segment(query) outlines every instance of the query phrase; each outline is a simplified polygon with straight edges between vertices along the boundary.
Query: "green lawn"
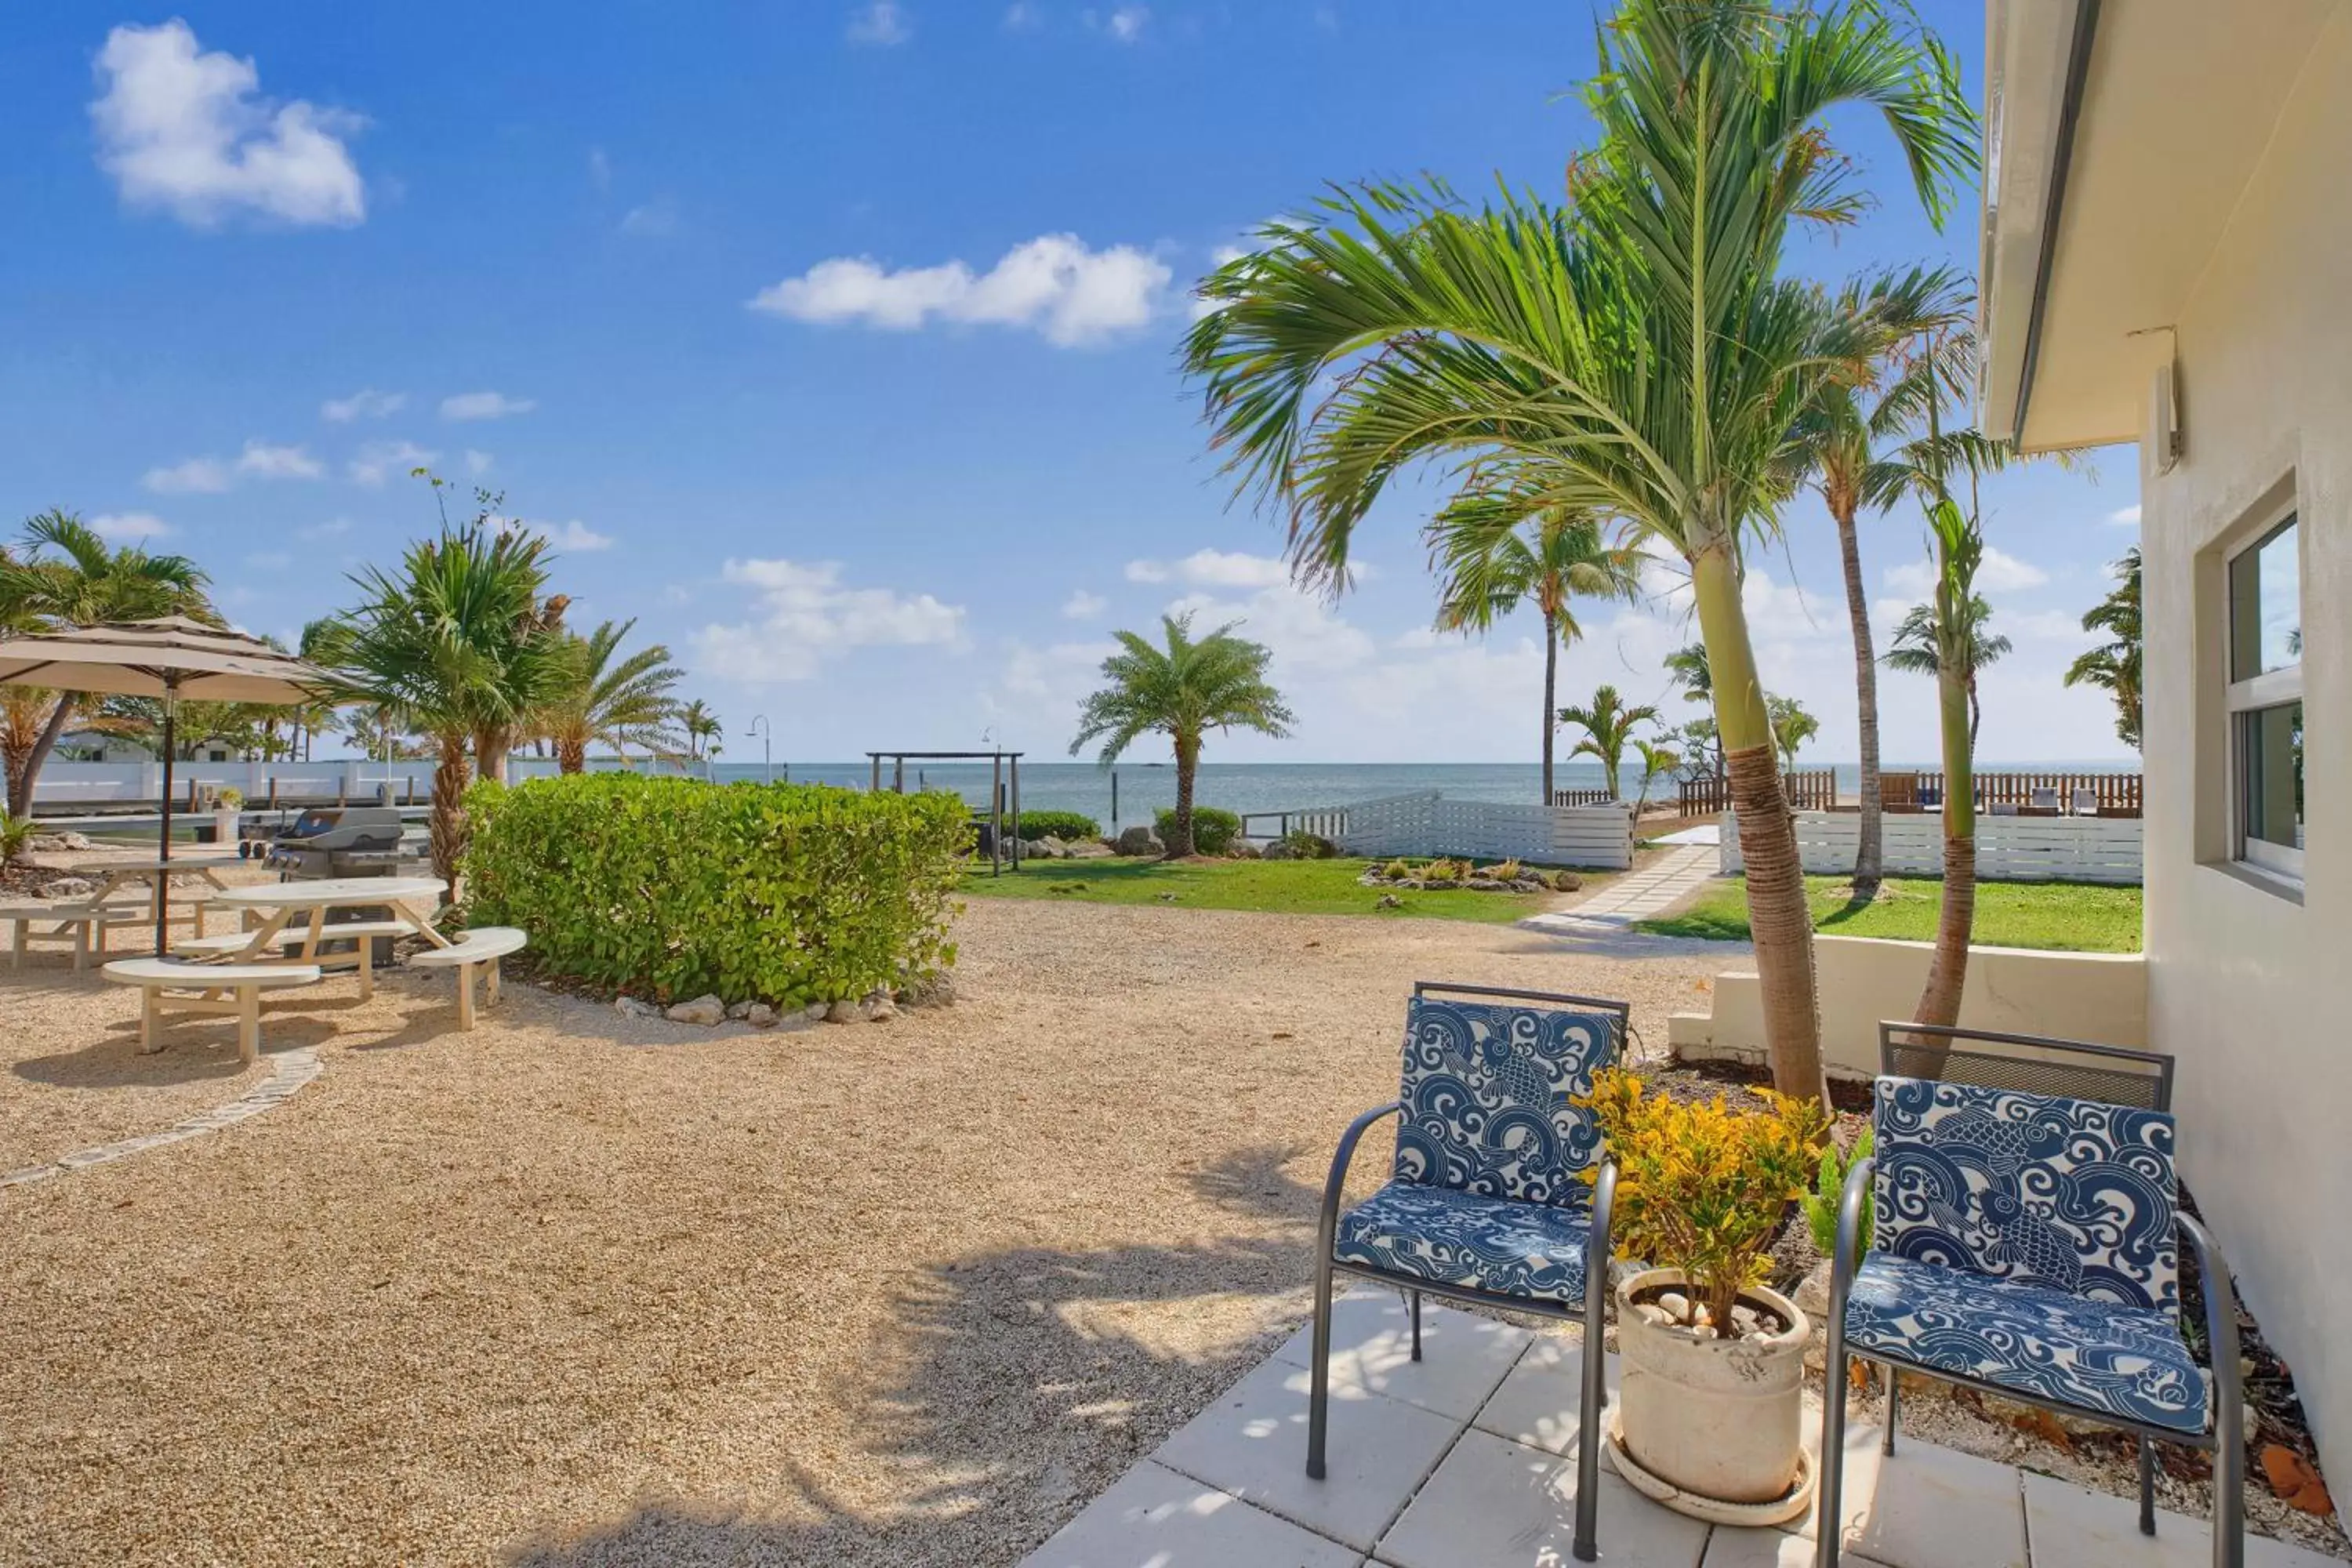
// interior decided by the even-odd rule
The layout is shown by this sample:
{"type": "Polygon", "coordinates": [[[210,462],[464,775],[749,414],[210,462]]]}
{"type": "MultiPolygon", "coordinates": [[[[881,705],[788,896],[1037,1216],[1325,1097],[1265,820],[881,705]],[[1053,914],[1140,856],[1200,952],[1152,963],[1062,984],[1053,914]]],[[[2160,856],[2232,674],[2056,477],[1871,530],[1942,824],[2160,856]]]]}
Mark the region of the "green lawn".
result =
{"type": "MultiPolygon", "coordinates": [[[[2035,949],[2094,952],[2141,951],[2142,889],[2061,883],[1979,882],[1972,938],[1978,944],[2035,949]]],[[[1850,904],[1848,878],[1820,876],[1806,879],[1815,928],[1825,934],[1922,941],[1933,940],[1942,884],[1932,879],[1887,879],[1877,901],[1860,909],[1850,904]]],[[[1686,910],[1669,918],[1636,922],[1640,930],[1664,935],[1744,942],[1749,937],[1742,877],[1713,880],[1686,910]]]]}
{"type": "Polygon", "coordinates": [[[1171,863],[1151,859],[1035,860],[994,878],[982,868],[965,877],[961,889],[968,895],[1125,904],[1171,903],[1178,907],[1308,914],[1413,916],[1504,923],[1543,910],[1549,901],[1545,895],[1473,891],[1397,891],[1402,908],[1389,910],[1376,908],[1384,889],[1363,887],[1355,880],[1370,862],[1352,858],[1317,861],[1207,861],[1171,863]]]}

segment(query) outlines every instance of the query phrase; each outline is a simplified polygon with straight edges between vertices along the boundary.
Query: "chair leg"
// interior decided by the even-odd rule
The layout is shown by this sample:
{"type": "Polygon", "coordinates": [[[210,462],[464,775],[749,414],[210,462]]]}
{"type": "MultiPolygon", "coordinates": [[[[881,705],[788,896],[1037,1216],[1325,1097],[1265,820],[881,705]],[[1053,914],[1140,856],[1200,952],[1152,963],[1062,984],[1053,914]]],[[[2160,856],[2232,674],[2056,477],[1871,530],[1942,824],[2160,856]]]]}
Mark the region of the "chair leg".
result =
{"type": "Polygon", "coordinates": [[[2138,1439],[2139,1532],[2151,1537],[2157,1533],[2154,1492],[2155,1486],[2156,1457],[2153,1440],[2144,1436],[2138,1439]]]}
{"type": "Polygon", "coordinates": [[[1318,1249],[1316,1270],[1311,1359],[1308,1445],[1306,1470],[1309,1479],[1320,1480],[1326,1478],[1326,1447],[1333,1281],[1328,1248],[1318,1249]]]}
{"type": "Polygon", "coordinates": [[[1885,1369],[1885,1426],[1882,1442],[1882,1454],[1891,1455],[1895,1452],[1898,1420],[1899,1402],[1899,1376],[1895,1368],[1890,1364],[1885,1369]]]}
{"type": "Polygon", "coordinates": [[[1849,1381],[1842,1312],[1832,1312],[1829,1322],[1824,1370],[1824,1403],[1818,1493],[1816,1568],[1838,1568],[1843,1524],[1843,1453],[1849,1381]]]}
{"type": "Polygon", "coordinates": [[[1412,1336],[1411,1359],[1418,1363],[1423,1358],[1422,1335],[1422,1293],[1417,1290],[1409,1291],[1412,1336]]]}

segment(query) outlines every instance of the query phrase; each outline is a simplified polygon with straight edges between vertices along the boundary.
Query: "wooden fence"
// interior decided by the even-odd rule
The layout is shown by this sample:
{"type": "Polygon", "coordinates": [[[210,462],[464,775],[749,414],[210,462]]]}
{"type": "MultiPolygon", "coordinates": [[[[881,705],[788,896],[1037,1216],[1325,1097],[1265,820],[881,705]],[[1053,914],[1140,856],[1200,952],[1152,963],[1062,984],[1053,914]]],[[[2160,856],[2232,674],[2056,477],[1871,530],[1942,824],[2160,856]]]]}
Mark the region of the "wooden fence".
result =
{"type": "Polygon", "coordinates": [[[1619,799],[1605,788],[1555,789],[1551,804],[1557,806],[1580,806],[1611,805],[1619,799]]]}
{"type": "MultiPolygon", "coordinates": [[[[1793,807],[1801,810],[1831,810],[1837,805],[1838,794],[1834,769],[1792,771],[1782,777],[1784,794],[1793,807]]],[[[1685,816],[1731,810],[1730,786],[1727,777],[1682,781],[1679,785],[1679,813],[1685,816]]]]}
{"type": "MultiPolygon", "coordinates": [[[[2143,775],[2134,773],[2073,773],[1989,772],[1975,774],[1975,796],[1980,806],[2007,805],[2035,811],[2034,792],[2045,791],[2042,814],[2053,809],[2063,815],[2107,817],[2138,817],[2143,810],[2143,775]]],[[[1939,770],[1885,771],[1881,777],[1881,798],[1885,810],[1895,813],[1922,811],[1943,799],[1946,775],[1939,770]]]]}
{"type": "MultiPolygon", "coordinates": [[[[2143,880],[2143,825],[2137,818],[1980,816],[1977,820],[1977,870],[1985,880],[2063,881],[2130,885],[2143,880]]],[[[1858,848],[1860,818],[1855,813],[1799,812],[1795,818],[1801,867],[1808,875],[1851,874],[1858,848]]],[[[1888,875],[1940,877],[1942,870],[1942,820],[1939,815],[1897,815],[1883,820],[1883,865],[1888,875]]],[[[1727,815],[1720,840],[1720,868],[1727,874],[1743,868],[1736,817],[1727,815]]]]}
{"type": "Polygon", "coordinates": [[[1439,792],[1423,792],[1345,805],[1245,816],[1243,833],[1254,838],[1304,829],[1332,840],[1348,855],[1371,858],[1443,856],[1488,859],[1514,858],[1539,864],[1615,869],[1631,868],[1633,846],[1633,817],[1628,803],[1556,806],[1444,799],[1439,792]]]}

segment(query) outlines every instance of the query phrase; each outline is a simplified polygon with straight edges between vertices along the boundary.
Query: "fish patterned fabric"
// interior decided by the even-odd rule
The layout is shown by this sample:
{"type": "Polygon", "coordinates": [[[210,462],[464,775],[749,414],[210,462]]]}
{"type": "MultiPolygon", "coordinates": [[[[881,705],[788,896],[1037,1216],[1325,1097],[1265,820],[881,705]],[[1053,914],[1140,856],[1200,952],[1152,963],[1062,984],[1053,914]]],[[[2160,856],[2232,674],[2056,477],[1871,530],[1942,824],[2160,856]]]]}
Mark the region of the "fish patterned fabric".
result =
{"type": "Polygon", "coordinates": [[[1569,1209],[1583,1209],[1590,1193],[1578,1175],[1598,1158],[1601,1135],[1591,1113],[1573,1105],[1570,1099],[1590,1089],[1593,1071],[1615,1061],[1621,1024],[1615,1015],[1416,996],[1409,1008],[1394,1171],[1399,1182],[1569,1209]]]}
{"type": "Polygon", "coordinates": [[[1875,1252],[1862,1261],[1848,1299],[1844,1327],[1852,1349],[1886,1353],[1909,1363],[1974,1379],[2083,1411],[2190,1434],[2204,1433],[2208,1413],[2208,1388],[2169,1312],[2125,1307],[2032,1285],[1875,1252]]]}
{"type": "Polygon", "coordinates": [[[1339,1218],[1333,1252],[1336,1259],[1439,1283],[1468,1286],[1497,1295],[1581,1305],[1584,1300],[1585,1248],[1591,1227],[1587,1216],[1572,1210],[1395,1181],[1339,1218]]]}
{"type": "Polygon", "coordinates": [[[2177,1319],[2179,1309],[2173,1118],[2167,1113],[2085,1100],[1926,1079],[1884,1077],[1876,1080],[1875,1250],[1908,1260],[2177,1319]]]}

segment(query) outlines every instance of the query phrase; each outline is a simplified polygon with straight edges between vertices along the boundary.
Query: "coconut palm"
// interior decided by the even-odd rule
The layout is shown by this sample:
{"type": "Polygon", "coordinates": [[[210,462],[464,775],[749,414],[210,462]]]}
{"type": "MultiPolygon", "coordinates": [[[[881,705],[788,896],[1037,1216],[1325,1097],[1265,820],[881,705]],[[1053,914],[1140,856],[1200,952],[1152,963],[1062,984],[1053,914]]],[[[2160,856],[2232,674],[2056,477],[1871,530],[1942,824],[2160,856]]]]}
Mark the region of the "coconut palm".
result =
{"type": "Polygon", "coordinates": [[[1658,710],[1653,705],[1626,705],[1613,685],[1598,686],[1589,705],[1564,707],[1556,715],[1559,724],[1578,726],[1586,731],[1570,754],[1594,756],[1604,769],[1608,794],[1612,800],[1621,798],[1620,777],[1624,752],[1633,740],[1633,729],[1658,719],[1658,710]]]}
{"type": "Polygon", "coordinates": [[[591,743],[606,743],[625,757],[630,745],[656,752],[671,744],[667,728],[677,707],[667,693],[684,675],[670,664],[667,647],[656,643],[622,658],[615,656],[635,622],[617,623],[607,620],[586,637],[567,633],[562,637],[563,662],[556,693],[535,713],[533,728],[552,744],[561,773],[583,773],[591,743]]]}
{"type": "MultiPolygon", "coordinates": [[[[1352,533],[1393,477],[1424,458],[1450,462],[1469,491],[1492,488],[1497,469],[1547,503],[1603,514],[1675,551],[1688,566],[1748,869],[1747,889],[1775,1080],[1784,1092],[1824,1095],[1809,913],[1740,594],[1744,542],[1771,525],[1787,487],[1780,459],[1796,421],[1827,380],[1863,374],[1886,326],[1780,274],[1784,241],[1792,221],[1850,222],[1864,203],[1822,121],[1840,107],[1877,111],[1894,134],[1917,192],[1937,222],[1975,161],[1975,121],[1949,55],[1868,1],[1831,9],[1784,12],[1744,0],[1629,0],[1600,37],[1601,71],[1587,98],[1602,140],[1571,167],[1572,211],[1507,193],[1473,212],[1443,189],[1390,185],[1332,195],[1314,215],[1267,225],[1256,250],[1223,266],[1201,289],[1209,311],[1191,329],[1185,353],[1237,481],[1287,510],[1294,563],[1312,581],[1343,585],[1352,533]]],[[[1917,300],[1888,301],[1885,320],[1916,318],[1917,300]]]]}
{"type": "Polygon", "coordinates": [[[1643,763],[1635,815],[1637,820],[1644,810],[1652,785],[1658,779],[1675,773],[1684,764],[1682,756],[1664,742],[1636,737],[1631,743],[1643,763]]]}
{"type": "Polygon", "coordinates": [[[2136,545],[2113,565],[2118,585],[2081,618],[2084,630],[2106,634],[2109,640],[2080,655],[2063,678],[2066,687],[2087,684],[2109,690],[2117,709],[2116,732],[2125,742],[2137,750],[2141,743],[2141,552],[2136,545]]]}
{"type": "Polygon", "coordinates": [[[1784,772],[1794,773],[1798,751],[1819,733],[1820,722],[1797,699],[1770,694],[1767,699],[1767,708],[1775,746],[1780,755],[1784,772]]]}
{"type": "Polygon", "coordinates": [[[1069,749],[1073,756],[1099,740],[1098,763],[1107,769],[1139,738],[1154,732],[1168,735],[1175,755],[1177,795],[1164,851],[1171,860],[1192,854],[1195,773],[1206,731],[1237,727],[1280,739],[1287,734],[1295,718],[1265,676],[1272,650],[1232,635],[1235,622],[1194,639],[1188,615],[1162,616],[1164,648],[1129,630],[1115,634],[1123,649],[1105,660],[1100,670],[1108,684],[1087,698],[1081,708],[1079,730],[1069,749]]]}
{"type": "Polygon", "coordinates": [[[1974,686],[1984,614],[1983,601],[1974,592],[1974,579],[1983,551],[1976,521],[1946,494],[1930,509],[1928,521],[1937,550],[1936,597],[1928,616],[1937,677],[1939,724],[1946,785],[1942,812],[1944,869],[1937,935],[1929,973],[1914,1020],[1947,1027],[1956,1024],[1966,979],[1976,889],[1973,757],[1976,718],[1974,686]]]}
{"type": "MultiPolygon", "coordinates": [[[[0,555],[0,624],[11,630],[37,632],[71,626],[180,615],[208,623],[219,620],[205,594],[210,579],[187,558],[111,544],[74,514],[54,509],[26,520],[21,550],[12,556],[0,555]]],[[[5,762],[8,811],[28,816],[39,773],[69,721],[88,705],[73,695],[11,687],[0,707],[0,762],[5,762]]]]}
{"type": "Polygon", "coordinates": [[[687,743],[686,756],[688,761],[700,762],[720,753],[723,727],[718,716],[698,698],[685,704],[677,710],[676,717],[679,731],[687,743]]]}
{"type": "Polygon", "coordinates": [[[1958,637],[1946,637],[1938,609],[1944,596],[1939,590],[1937,601],[1913,605],[1897,625],[1885,662],[1894,669],[1933,677],[1941,675],[1948,648],[1958,648],[1962,659],[1958,667],[1968,713],[1968,738],[1973,749],[1980,725],[1980,708],[1977,675],[2013,649],[2010,637],[1989,631],[1991,608],[1980,595],[1969,594],[1961,611],[1961,625],[1958,637]]]}
{"type": "Polygon", "coordinates": [[[1554,709],[1559,648],[1581,634],[1569,605],[1575,595],[1632,601],[1639,595],[1640,551],[1605,544],[1598,520],[1558,506],[1528,510],[1508,491],[1459,496],[1441,510],[1427,531],[1433,565],[1443,574],[1437,623],[1441,630],[1485,632],[1529,600],[1543,617],[1545,652],[1541,748],[1541,799],[1548,804],[1554,798],[1554,709]]]}
{"type": "Polygon", "coordinates": [[[502,531],[480,520],[410,546],[396,571],[368,567],[353,577],[363,601],[343,616],[347,630],[331,640],[338,695],[379,707],[430,739],[436,757],[431,819],[432,856],[436,874],[454,885],[467,837],[463,797],[470,778],[469,750],[488,738],[488,756],[502,761],[497,740],[513,734],[550,696],[563,668],[559,625],[552,625],[540,596],[546,582],[546,541],[518,531],[502,531]]]}

